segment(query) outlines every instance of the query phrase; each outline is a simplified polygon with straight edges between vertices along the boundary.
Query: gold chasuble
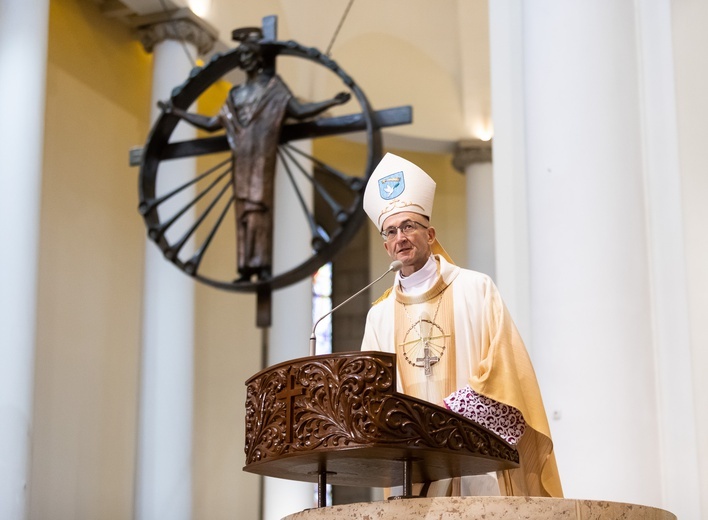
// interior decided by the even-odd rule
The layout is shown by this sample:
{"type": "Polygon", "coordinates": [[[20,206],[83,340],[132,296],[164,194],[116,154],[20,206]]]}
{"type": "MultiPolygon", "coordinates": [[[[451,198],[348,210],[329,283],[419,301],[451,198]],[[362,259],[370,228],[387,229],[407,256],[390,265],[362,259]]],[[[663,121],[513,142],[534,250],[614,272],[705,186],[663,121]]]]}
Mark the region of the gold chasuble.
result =
{"type": "MultiPolygon", "coordinates": [[[[438,266],[438,278],[429,290],[418,296],[406,295],[396,287],[392,289],[369,310],[361,349],[397,353],[399,391],[441,406],[444,398],[468,385],[475,392],[494,401],[517,409],[523,416],[527,427],[517,445],[520,457],[520,468],[497,473],[499,491],[502,495],[562,497],[562,490],[555,460],[548,422],[534,371],[525,347],[493,281],[487,275],[457,267],[440,255],[434,255],[438,266]]],[[[464,485],[465,476],[461,488],[453,484],[453,494],[488,494],[464,485]]]]}
{"type": "Polygon", "coordinates": [[[452,290],[439,277],[437,283],[425,293],[415,296],[407,296],[396,287],[395,323],[402,324],[396,327],[395,340],[398,368],[401,386],[406,389],[405,394],[438,404],[455,390],[456,372],[452,303],[452,290]]]}

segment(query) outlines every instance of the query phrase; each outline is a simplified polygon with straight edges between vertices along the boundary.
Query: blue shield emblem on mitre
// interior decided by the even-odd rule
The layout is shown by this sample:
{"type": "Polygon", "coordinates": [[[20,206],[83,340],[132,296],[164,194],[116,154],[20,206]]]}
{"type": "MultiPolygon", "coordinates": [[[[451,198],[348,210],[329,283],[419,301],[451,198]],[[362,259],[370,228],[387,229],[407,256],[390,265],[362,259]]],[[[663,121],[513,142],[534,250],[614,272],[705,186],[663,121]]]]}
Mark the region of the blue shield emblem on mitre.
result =
{"type": "Polygon", "coordinates": [[[403,170],[379,179],[379,190],[381,198],[385,200],[390,200],[399,196],[405,190],[405,183],[403,170]]]}

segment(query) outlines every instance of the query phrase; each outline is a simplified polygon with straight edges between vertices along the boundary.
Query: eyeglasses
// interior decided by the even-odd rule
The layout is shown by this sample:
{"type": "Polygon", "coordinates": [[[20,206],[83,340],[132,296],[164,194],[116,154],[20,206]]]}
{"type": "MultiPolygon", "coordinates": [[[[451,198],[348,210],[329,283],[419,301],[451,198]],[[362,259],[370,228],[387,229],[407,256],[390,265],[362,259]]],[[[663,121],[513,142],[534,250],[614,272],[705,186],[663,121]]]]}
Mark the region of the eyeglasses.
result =
{"type": "Polygon", "coordinates": [[[391,226],[384,230],[380,233],[383,239],[387,241],[391,241],[395,239],[398,234],[399,229],[404,236],[412,234],[417,228],[419,226],[424,229],[428,229],[428,227],[415,221],[408,220],[403,222],[400,226],[391,226]]]}

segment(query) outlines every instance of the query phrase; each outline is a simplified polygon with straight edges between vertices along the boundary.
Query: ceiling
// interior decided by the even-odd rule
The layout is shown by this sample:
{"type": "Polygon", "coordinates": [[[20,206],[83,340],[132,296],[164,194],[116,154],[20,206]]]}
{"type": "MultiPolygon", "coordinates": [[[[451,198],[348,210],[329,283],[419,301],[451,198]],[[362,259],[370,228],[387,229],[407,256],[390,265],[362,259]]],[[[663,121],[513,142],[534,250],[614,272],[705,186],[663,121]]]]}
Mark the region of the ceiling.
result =
{"type": "MultiPolygon", "coordinates": [[[[107,16],[113,16],[133,25],[139,17],[166,10],[187,7],[215,28],[219,36],[221,50],[233,47],[230,37],[232,29],[247,26],[260,26],[263,17],[275,14],[278,18],[278,39],[295,41],[324,52],[331,47],[330,56],[360,85],[375,109],[406,105],[413,106],[414,124],[388,129],[385,133],[386,145],[423,151],[452,151],[455,142],[464,139],[489,139],[492,135],[490,91],[489,46],[487,0],[270,0],[248,1],[223,0],[95,0],[107,16]]],[[[293,90],[305,97],[322,99],[341,86],[330,84],[337,79],[309,73],[302,73],[286,79],[293,90]]]]}

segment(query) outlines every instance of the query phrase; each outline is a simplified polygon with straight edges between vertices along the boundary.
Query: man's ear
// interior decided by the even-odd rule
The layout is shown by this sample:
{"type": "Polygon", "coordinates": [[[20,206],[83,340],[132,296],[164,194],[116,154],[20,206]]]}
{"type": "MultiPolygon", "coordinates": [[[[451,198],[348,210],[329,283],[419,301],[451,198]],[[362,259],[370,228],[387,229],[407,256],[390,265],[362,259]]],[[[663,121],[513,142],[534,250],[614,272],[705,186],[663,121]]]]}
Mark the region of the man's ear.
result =
{"type": "Polygon", "coordinates": [[[435,240],[436,236],[436,231],[434,227],[430,226],[431,227],[428,227],[426,231],[428,232],[428,241],[431,245],[435,240]]]}

